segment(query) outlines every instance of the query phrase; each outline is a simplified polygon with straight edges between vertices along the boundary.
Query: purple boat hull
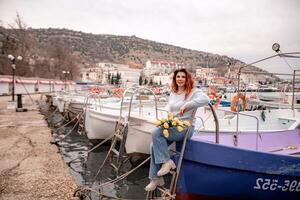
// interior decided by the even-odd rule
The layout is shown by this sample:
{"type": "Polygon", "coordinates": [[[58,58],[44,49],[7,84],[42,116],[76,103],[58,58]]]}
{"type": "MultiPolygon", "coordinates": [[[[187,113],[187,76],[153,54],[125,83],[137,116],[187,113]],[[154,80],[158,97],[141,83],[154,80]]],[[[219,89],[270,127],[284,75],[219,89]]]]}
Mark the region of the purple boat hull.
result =
{"type": "MultiPolygon", "coordinates": [[[[202,140],[202,136],[197,136],[188,141],[177,187],[177,199],[215,199],[273,199],[277,200],[288,199],[300,199],[300,157],[287,155],[283,154],[291,154],[291,151],[279,154],[259,151],[255,151],[256,145],[251,144],[251,139],[256,140],[253,134],[249,135],[245,134],[245,138],[250,141],[248,146],[242,135],[239,136],[241,143],[239,148],[206,142],[202,140]],[[248,148],[240,148],[244,146],[248,148]]],[[[272,149],[271,143],[275,144],[276,148],[287,145],[292,141],[300,146],[299,130],[291,130],[293,131],[273,133],[262,135],[259,146],[260,150],[266,145],[264,151],[272,149]],[[276,138],[271,141],[266,139],[271,136],[273,134],[272,138],[276,138]],[[283,136],[287,138],[285,141],[283,136]]],[[[221,137],[221,141],[227,141],[227,143],[232,143],[227,134],[221,137]]],[[[300,150],[293,149],[293,154],[298,154],[300,150]]],[[[276,149],[272,151],[281,151],[276,149]]],[[[176,147],[180,148],[180,144],[176,147]]]]}

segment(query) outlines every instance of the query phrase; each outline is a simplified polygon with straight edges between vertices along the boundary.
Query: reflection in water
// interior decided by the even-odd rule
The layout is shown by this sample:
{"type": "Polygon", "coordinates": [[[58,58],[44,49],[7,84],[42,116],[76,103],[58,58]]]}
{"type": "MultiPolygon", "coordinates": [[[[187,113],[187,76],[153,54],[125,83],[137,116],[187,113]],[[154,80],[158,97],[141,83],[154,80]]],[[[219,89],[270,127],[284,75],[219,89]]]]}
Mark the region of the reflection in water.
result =
{"type": "MultiPolygon", "coordinates": [[[[144,188],[148,181],[148,164],[141,167],[124,179],[114,184],[109,184],[99,188],[99,185],[116,178],[117,176],[115,172],[109,164],[105,164],[103,168],[96,178],[95,177],[109,149],[109,144],[103,145],[90,153],[86,153],[93,147],[85,135],[79,135],[75,130],[62,141],[58,142],[58,146],[63,157],[66,163],[69,164],[71,173],[76,181],[77,185],[91,187],[99,189],[100,192],[106,195],[126,199],[144,199],[146,195],[144,188]]],[[[56,131],[52,134],[56,137],[56,141],[63,137],[73,128],[73,123],[56,131]]],[[[49,120],[50,127],[62,120],[61,114],[55,113],[49,120]]],[[[124,164],[119,174],[120,175],[132,169],[134,167],[128,162],[124,164]]],[[[47,105],[42,105],[41,108],[42,113],[47,116],[53,112],[49,110],[47,105]]],[[[94,193],[89,196],[94,200],[99,199],[105,199],[94,193]]]]}

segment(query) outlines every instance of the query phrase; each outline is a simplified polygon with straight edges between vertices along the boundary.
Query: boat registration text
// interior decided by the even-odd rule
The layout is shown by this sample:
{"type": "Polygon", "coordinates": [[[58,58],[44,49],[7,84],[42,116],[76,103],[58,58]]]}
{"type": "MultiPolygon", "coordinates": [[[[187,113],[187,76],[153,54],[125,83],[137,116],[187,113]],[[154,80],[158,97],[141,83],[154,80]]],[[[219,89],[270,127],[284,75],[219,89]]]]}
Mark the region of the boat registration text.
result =
{"type": "Polygon", "coordinates": [[[254,187],[254,189],[261,190],[269,190],[271,191],[280,190],[284,192],[288,191],[289,192],[300,192],[300,181],[294,180],[287,180],[279,181],[276,179],[269,179],[257,178],[256,180],[256,184],[254,187]]]}

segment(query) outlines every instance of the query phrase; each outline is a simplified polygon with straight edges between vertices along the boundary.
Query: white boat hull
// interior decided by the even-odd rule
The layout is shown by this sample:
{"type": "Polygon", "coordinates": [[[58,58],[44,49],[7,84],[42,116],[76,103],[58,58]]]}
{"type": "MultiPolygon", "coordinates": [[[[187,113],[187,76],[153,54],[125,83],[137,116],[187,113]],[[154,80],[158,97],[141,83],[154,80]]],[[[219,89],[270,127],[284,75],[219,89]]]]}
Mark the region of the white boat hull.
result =
{"type": "Polygon", "coordinates": [[[85,122],[85,130],[87,134],[88,139],[93,140],[101,139],[99,140],[105,139],[113,134],[115,129],[116,121],[118,120],[118,116],[116,115],[110,115],[99,112],[94,111],[96,110],[91,109],[87,109],[86,111],[85,122]]]}

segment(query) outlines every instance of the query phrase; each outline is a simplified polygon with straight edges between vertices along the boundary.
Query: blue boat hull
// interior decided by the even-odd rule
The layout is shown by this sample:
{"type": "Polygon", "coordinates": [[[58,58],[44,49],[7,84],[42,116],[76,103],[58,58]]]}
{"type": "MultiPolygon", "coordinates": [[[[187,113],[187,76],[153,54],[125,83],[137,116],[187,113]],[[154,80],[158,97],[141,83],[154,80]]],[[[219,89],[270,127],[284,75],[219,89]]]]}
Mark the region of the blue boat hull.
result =
{"type": "Polygon", "coordinates": [[[231,103],[230,101],[224,100],[220,100],[220,105],[223,107],[230,107],[231,103]]]}
{"type": "Polygon", "coordinates": [[[188,142],[177,187],[177,199],[202,199],[264,199],[281,200],[286,199],[293,200],[300,199],[300,158],[289,156],[284,156],[266,153],[251,151],[219,145],[198,141],[189,140],[188,142]]]}

